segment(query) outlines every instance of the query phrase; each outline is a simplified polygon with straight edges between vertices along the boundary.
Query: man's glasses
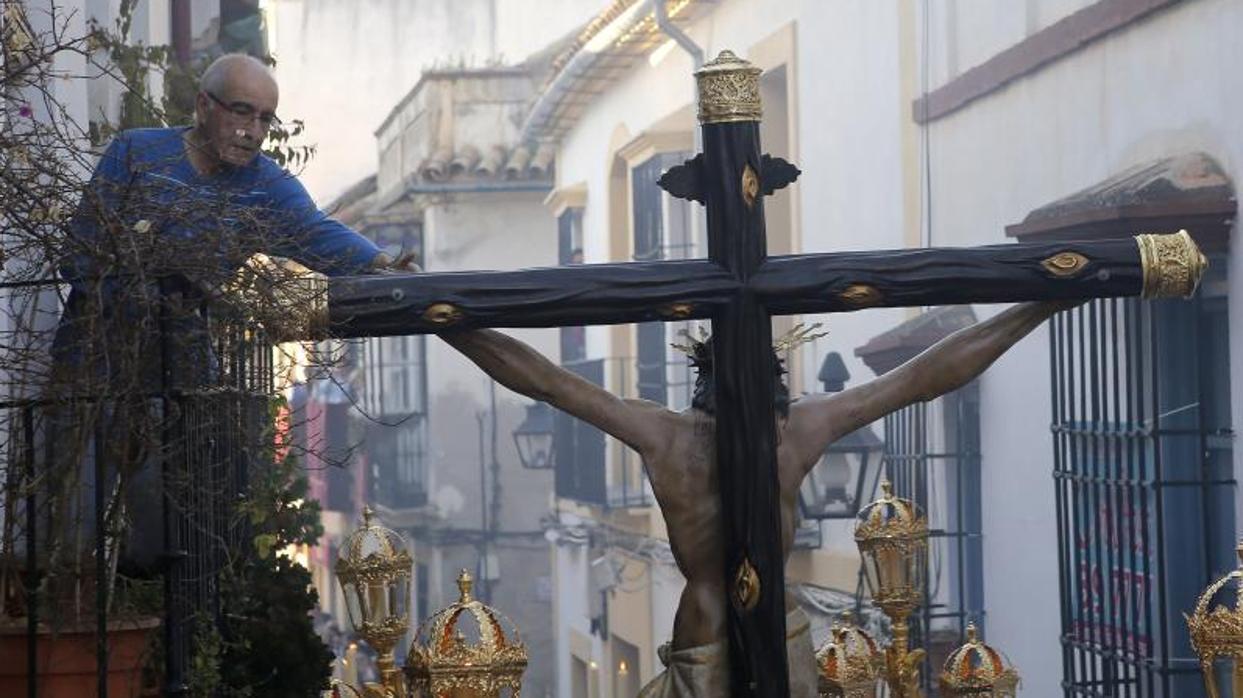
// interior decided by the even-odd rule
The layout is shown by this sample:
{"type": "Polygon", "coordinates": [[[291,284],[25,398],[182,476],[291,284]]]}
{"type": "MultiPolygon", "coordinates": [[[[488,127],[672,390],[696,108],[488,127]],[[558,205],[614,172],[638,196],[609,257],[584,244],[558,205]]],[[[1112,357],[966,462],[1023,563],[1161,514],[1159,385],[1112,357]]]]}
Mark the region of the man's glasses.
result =
{"type": "Polygon", "coordinates": [[[238,101],[227,103],[209,91],[203,91],[207,96],[218,105],[236,117],[245,121],[249,121],[257,117],[259,122],[265,129],[280,125],[282,121],[272,112],[260,112],[252,105],[246,102],[238,101]]]}

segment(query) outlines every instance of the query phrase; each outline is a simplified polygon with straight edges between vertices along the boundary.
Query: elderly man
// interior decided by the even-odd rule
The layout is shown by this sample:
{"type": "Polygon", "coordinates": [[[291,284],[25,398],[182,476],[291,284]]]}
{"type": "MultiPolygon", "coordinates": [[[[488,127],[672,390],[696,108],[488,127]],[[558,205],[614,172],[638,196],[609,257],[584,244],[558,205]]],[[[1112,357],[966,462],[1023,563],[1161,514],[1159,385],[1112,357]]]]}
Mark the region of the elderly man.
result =
{"type": "MultiPolygon", "coordinates": [[[[53,466],[67,474],[80,470],[92,488],[92,462],[102,455],[110,472],[122,472],[117,484],[107,484],[110,521],[118,502],[152,491],[144,485],[155,469],[145,465],[170,417],[211,410],[198,398],[185,399],[172,411],[150,398],[162,394],[199,394],[219,381],[221,370],[209,330],[208,311],[219,314],[219,293],[246,260],[258,252],[289,258],[328,275],[346,275],[409,267],[412,258],[391,259],[369,240],[320,211],[297,179],[259,151],[276,118],[278,87],[267,66],[248,55],[220,56],[203,74],[195,104],[193,126],[131,130],[117,134],[101,158],[71,222],[61,274],[70,288],[52,346],[53,368],[46,392],[65,406],[51,410],[57,436],[53,466]]],[[[132,501],[133,537],[128,558],[149,562],[160,543],[159,508],[132,501]]],[[[93,529],[93,506],[88,499],[79,515],[87,520],[66,523],[80,531],[93,529]]]]}
{"type": "MultiPolygon", "coordinates": [[[[660,654],[667,668],[642,690],[642,698],[675,697],[712,698],[729,694],[728,653],[725,642],[727,593],[721,578],[724,541],[716,467],[714,429],[715,390],[711,342],[693,342],[687,351],[698,374],[691,408],[678,414],[649,401],[621,399],[547,360],[528,346],[499,332],[485,330],[445,334],[441,337],[503,385],[526,396],[549,403],[619,439],[640,454],[667,527],[673,557],[687,581],[674,620],[672,645],[660,654]]],[[[775,407],[778,414],[777,451],[783,554],[788,559],[793,541],[799,486],[831,442],[915,401],[930,400],[966,384],[1053,313],[1070,305],[1063,303],[1031,303],[1010,308],[995,317],[951,335],[906,364],[866,384],[832,395],[814,395],[793,401],[779,379],[775,407]]],[[[791,696],[815,698],[817,681],[807,618],[787,595],[787,630],[791,696]]],[[[774,371],[785,373],[774,354],[774,371]]]]}
{"type": "MultiPolygon", "coordinates": [[[[101,158],[71,225],[70,249],[60,271],[71,288],[52,351],[59,364],[82,364],[87,332],[100,332],[94,320],[119,318],[121,324],[152,319],[136,317],[143,299],[157,296],[175,304],[174,335],[194,355],[192,375],[211,362],[203,353],[204,323],[198,321],[202,303],[256,251],[289,258],[331,276],[410,267],[410,255],[394,261],[369,240],[321,212],[297,179],[259,151],[269,129],[277,122],[278,87],[267,66],[251,56],[232,54],[219,57],[204,72],[196,99],[193,126],[130,130],[117,134],[101,158]],[[117,306],[127,306],[123,316],[117,306]]],[[[109,373],[115,374],[115,362],[105,358],[109,373]]],[[[202,382],[206,377],[195,374],[189,382],[202,382]]]]}

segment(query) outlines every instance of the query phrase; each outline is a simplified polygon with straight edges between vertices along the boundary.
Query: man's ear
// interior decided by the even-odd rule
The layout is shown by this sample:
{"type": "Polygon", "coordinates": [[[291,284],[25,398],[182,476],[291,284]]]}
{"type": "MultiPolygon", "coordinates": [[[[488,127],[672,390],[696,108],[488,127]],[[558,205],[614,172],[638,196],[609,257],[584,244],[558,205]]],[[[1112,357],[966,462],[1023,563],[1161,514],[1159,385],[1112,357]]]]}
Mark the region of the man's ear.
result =
{"type": "Polygon", "coordinates": [[[205,124],[205,112],[210,106],[208,98],[202,90],[196,92],[194,112],[194,124],[196,127],[205,124]]]}

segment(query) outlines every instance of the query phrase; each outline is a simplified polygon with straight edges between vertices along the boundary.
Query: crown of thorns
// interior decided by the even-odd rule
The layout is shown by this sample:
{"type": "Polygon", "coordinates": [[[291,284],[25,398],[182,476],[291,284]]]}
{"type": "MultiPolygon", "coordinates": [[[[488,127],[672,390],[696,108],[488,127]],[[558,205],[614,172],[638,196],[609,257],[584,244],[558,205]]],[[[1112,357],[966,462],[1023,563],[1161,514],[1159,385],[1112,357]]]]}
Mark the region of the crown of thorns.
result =
{"type": "MultiPolygon", "coordinates": [[[[698,338],[693,337],[689,331],[683,330],[678,334],[688,340],[684,343],[671,343],[671,347],[680,351],[688,356],[690,365],[697,369],[712,365],[713,360],[709,342],[712,336],[700,325],[698,338]]],[[[822,327],[822,323],[807,324],[799,323],[773,342],[773,351],[778,354],[789,351],[801,345],[825,336],[828,332],[816,332],[822,327]]]]}

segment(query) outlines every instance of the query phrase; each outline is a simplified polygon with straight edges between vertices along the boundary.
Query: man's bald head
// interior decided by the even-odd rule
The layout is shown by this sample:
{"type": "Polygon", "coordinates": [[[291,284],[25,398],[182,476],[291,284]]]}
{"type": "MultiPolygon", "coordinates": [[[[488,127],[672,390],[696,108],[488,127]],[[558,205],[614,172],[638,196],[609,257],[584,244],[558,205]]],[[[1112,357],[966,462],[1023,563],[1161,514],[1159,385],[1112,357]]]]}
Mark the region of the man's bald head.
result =
{"type": "Polygon", "coordinates": [[[200,89],[217,95],[229,91],[231,87],[238,83],[247,83],[251,82],[266,83],[274,92],[278,87],[270,69],[265,63],[247,54],[232,53],[223,55],[214,60],[204,72],[200,80],[200,89]]]}

